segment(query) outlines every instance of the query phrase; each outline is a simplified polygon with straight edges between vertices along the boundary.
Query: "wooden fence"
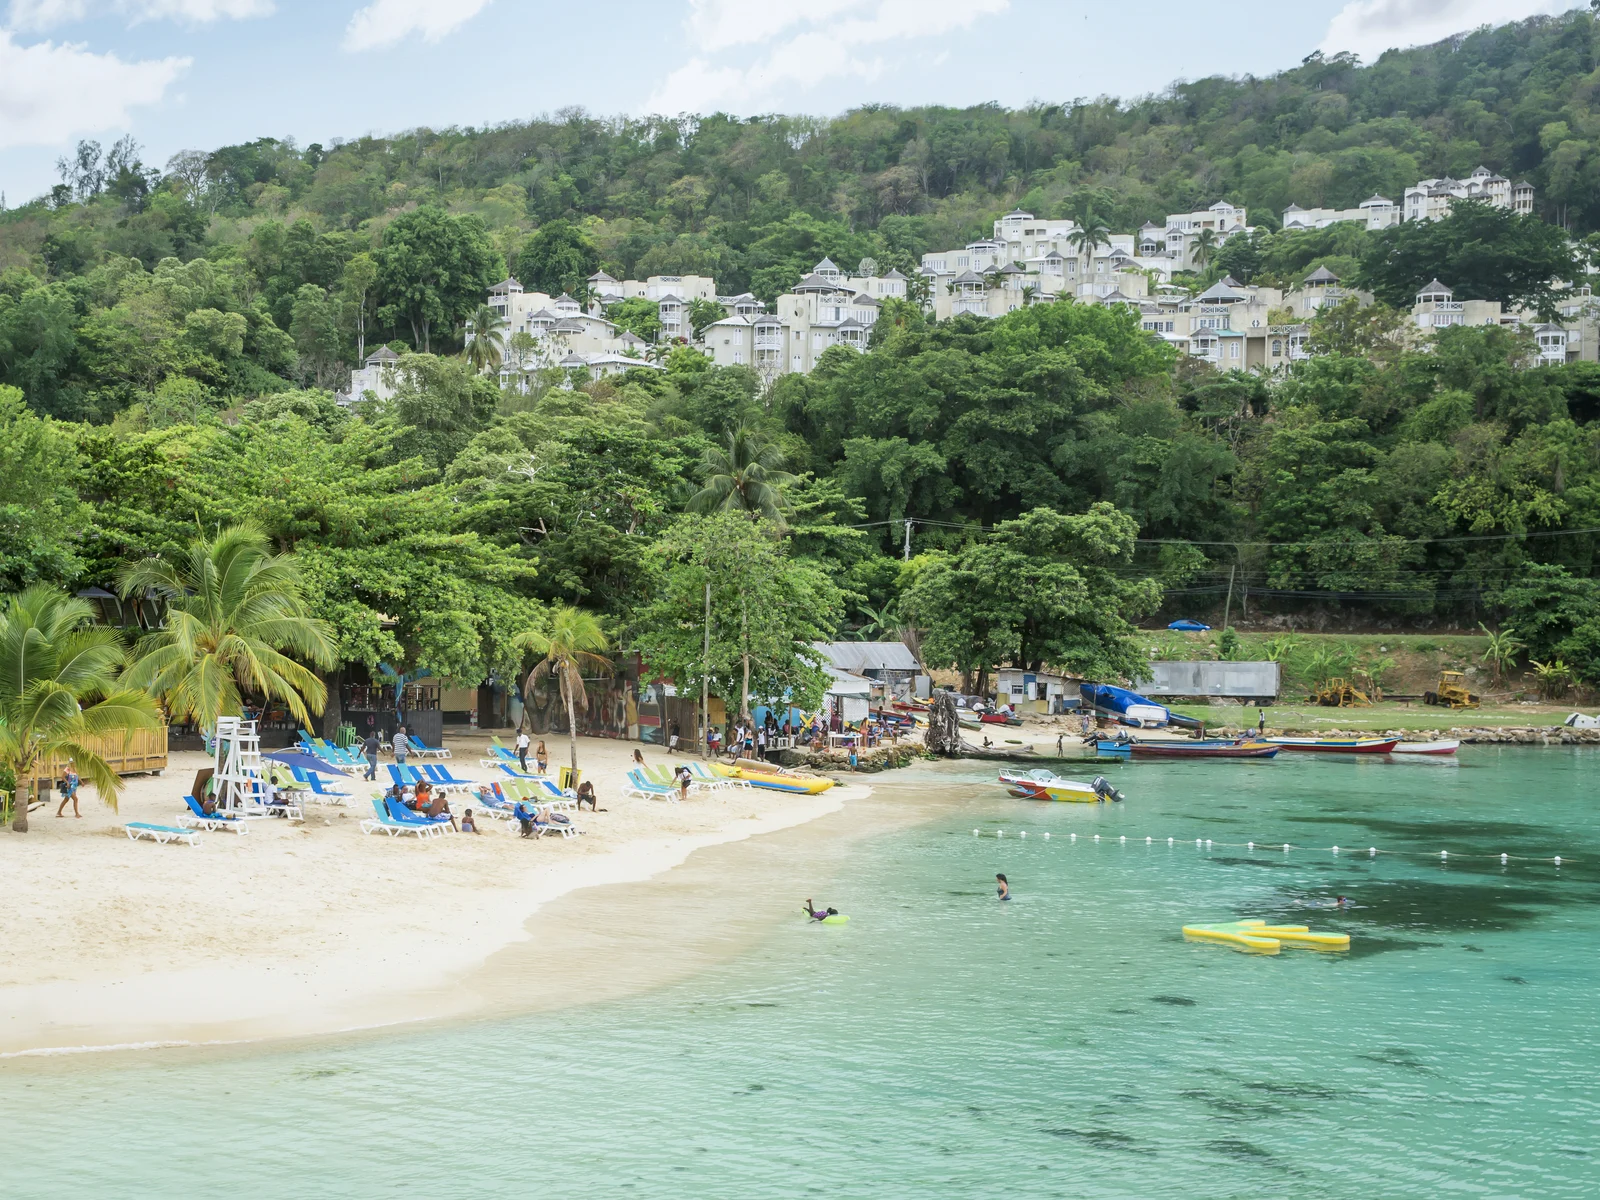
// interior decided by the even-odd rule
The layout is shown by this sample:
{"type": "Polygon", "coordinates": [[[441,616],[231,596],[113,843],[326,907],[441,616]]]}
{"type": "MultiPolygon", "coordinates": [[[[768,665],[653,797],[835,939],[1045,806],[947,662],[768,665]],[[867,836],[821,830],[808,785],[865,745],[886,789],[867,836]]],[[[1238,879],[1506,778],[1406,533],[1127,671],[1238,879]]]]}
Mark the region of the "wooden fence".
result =
{"type": "MultiPolygon", "coordinates": [[[[163,725],[155,730],[139,730],[126,739],[120,734],[90,740],[89,747],[101,755],[118,775],[163,771],[168,766],[168,728],[163,725]]],[[[34,789],[35,795],[41,781],[60,781],[67,763],[64,757],[42,761],[35,769],[34,789]]]]}

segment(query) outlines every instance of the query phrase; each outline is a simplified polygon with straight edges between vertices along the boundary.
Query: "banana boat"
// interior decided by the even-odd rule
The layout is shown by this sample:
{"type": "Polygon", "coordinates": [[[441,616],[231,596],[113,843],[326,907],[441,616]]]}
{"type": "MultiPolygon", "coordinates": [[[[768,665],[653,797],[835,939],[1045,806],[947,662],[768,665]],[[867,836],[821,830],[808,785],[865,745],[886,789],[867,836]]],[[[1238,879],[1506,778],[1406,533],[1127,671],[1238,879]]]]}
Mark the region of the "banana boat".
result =
{"type": "Polygon", "coordinates": [[[834,786],[835,781],[827,778],[784,774],[779,768],[742,759],[735,768],[715,763],[714,770],[724,777],[742,780],[761,788],[797,794],[816,795],[834,786]]]}

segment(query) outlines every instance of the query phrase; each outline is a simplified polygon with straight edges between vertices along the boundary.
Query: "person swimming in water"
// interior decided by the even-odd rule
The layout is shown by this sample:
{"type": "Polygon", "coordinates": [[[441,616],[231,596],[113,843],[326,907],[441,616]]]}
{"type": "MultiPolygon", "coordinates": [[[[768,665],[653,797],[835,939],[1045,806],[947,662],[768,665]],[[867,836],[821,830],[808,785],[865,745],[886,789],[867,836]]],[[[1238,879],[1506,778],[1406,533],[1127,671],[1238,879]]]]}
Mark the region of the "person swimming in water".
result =
{"type": "Polygon", "coordinates": [[[805,910],[810,918],[817,921],[824,921],[830,916],[837,915],[837,909],[830,907],[820,911],[815,908],[812,900],[808,898],[804,903],[805,910]]]}
{"type": "Polygon", "coordinates": [[[997,894],[1000,901],[1009,901],[1011,894],[1008,881],[1006,877],[1003,873],[997,873],[996,877],[997,883],[997,894]]]}

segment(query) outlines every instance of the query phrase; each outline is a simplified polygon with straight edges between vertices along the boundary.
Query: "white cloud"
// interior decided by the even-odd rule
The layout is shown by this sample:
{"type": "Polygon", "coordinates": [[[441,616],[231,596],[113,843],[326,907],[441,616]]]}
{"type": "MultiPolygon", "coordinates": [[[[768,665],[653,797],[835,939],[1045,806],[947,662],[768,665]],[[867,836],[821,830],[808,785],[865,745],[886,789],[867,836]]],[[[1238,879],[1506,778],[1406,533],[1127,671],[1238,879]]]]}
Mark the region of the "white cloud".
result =
{"type": "Polygon", "coordinates": [[[77,44],[45,42],[29,46],[18,45],[9,32],[0,29],[0,150],[14,146],[57,144],[81,133],[129,127],[131,108],[160,102],[170,85],[191,63],[190,58],[172,58],[127,62],[110,53],[96,54],[77,44]]]}
{"type": "Polygon", "coordinates": [[[1573,7],[1573,0],[1350,0],[1332,19],[1320,48],[1325,52],[1352,51],[1368,62],[1374,61],[1387,49],[1430,44],[1460,32],[1468,32],[1486,24],[1497,25],[1534,15],[1556,13],[1573,7]]]}
{"type": "Polygon", "coordinates": [[[691,0],[687,28],[698,53],[660,82],[646,104],[649,111],[671,113],[727,108],[740,113],[759,108],[783,91],[808,89],[842,76],[871,82],[887,69],[883,55],[862,56],[861,49],[948,34],[1006,10],[1011,0],[769,0],[759,7],[744,0],[691,0]],[[763,46],[765,50],[722,53],[733,48],[763,46]]]}
{"type": "Polygon", "coordinates": [[[134,23],[149,20],[172,19],[195,23],[206,23],[220,19],[244,19],[268,15],[274,11],[273,0],[12,0],[9,11],[11,24],[18,29],[41,30],[84,20],[93,15],[112,13],[124,16],[134,23]]]}
{"type": "Polygon", "coordinates": [[[346,31],[342,47],[349,52],[387,48],[418,36],[426,41],[436,42],[470,20],[486,7],[492,0],[374,0],[353,15],[346,31]]]}

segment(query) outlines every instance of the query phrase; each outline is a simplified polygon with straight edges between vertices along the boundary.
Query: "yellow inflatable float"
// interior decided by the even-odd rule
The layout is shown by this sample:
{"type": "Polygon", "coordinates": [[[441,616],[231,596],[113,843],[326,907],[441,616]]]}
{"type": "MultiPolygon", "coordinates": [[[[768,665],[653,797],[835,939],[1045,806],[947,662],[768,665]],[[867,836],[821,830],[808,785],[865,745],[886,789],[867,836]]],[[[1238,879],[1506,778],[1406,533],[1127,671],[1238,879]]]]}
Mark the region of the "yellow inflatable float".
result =
{"type": "Polygon", "coordinates": [[[1251,919],[1226,923],[1182,926],[1185,938],[1192,940],[1218,942],[1246,952],[1276,955],[1282,946],[1328,951],[1349,950],[1350,939],[1347,934],[1311,932],[1305,925],[1269,925],[1264,920],[1251,919]]]}

